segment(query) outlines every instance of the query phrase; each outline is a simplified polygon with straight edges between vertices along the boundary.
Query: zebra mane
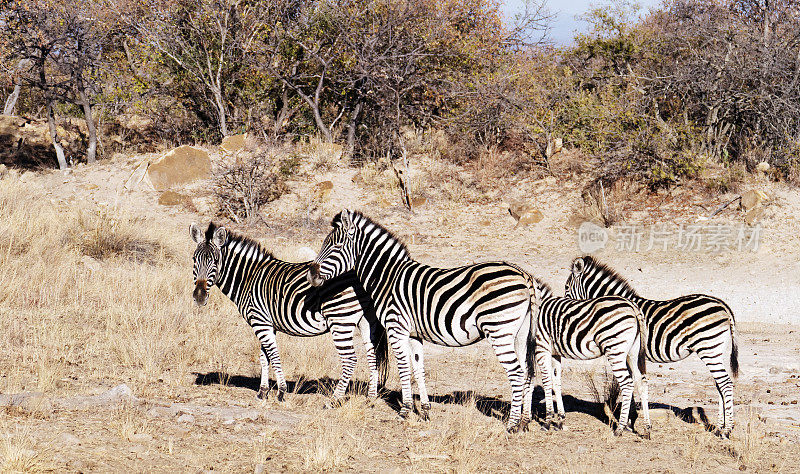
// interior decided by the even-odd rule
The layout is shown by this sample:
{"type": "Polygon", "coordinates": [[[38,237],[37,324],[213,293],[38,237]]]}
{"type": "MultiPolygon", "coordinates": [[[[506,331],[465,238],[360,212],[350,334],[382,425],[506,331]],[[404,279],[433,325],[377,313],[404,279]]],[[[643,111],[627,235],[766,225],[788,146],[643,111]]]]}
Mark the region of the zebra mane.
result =
{"type": "Polygon", "coordinates": [[[594,268],[598,273],[608,277],[618,283],[621,289],[628,291],[635,296],[639,296],[637,292],[633,288],[626,279],[614,270],[605,264],[594,259],[594,257],[588,255],[583,257],[584,262],[586,267],[585,272],[594,268]]]}
{"type": "Polygon", "coordinates": [[[544,299],[550,298],[555,296],[549,284],[538,278],[534,278],[537,285],[538,285],[539,289],[543,294],[544,299]]]}
{"type": "MultiPolygon", "coordinates": [[[[227,235],[226,246],[231,247],[237,243],[241,244],[238,248],[243,249],[256,248],[259,254],[270,258],[274,258],[273,254],[262,246],[262,244],[252,238],[231,230],[229,228],[225,228],[227,235]]],[[[212,221],[206,231],[205,237],[207,242],[210,242],[216,230],[219,226],[212,221]]]]}
{"type": "MultiPolygon", "coordinates": [[[[355,219],[361,220],[368,224],[371,224],[385,233],[392,239],[399,244],[406,253],[410,256],[410,252],[405,242],[393,232],[387,229],[382,225],[374,221],[369,217],[359,211],[351,211],[355,219]]],[[[341,220],[341,216],[342,212],[335,215],[331,223],[332,227],[337,227],[341,220]]]]}

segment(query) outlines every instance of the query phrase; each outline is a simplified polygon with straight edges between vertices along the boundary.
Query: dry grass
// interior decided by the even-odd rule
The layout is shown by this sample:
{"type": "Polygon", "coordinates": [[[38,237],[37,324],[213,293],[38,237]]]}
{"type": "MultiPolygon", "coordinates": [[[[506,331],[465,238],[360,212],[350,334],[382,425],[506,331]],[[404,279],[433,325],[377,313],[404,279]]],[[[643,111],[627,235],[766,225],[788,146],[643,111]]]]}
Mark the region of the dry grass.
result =
{"type": "MultiPolygon", "coordinates": [[[[629,469],[632,461],[643,470],[728,470],[740,468],[771,471],[792,468],[800,458],[797,446],[768,435],[763,422],[741,418],[732,440],[720,440],[696,426],[674,418],[655,420],[652,441],[617,437],[593,415],[570,412],[568,431],[553,433],[532,432],[507,436],[502,421],[479,411],[475,396],[433,404],[430,422],[398,420],[396,411],[381,400],[374,404],[356,392],[340,408],[325,410],[326,386],[318,387],[317,393],[289,394],[285,402],[255,400],[254,386],[260,375],[256,340],[234,306],[215,289],[206,308],[196,308],[191,300],[191,241],[182,225],[179,230],[154,218],[139,219],[109,208],[67,208],[40,198],[42,191],[9,179],[0,180],[0,298],[0,394],[41,391],[47,400],[101,392],[125,382],[143,403],[83,410],[22,407],[0,410],[0,471],[137,471],[203,469],[250,472],[260,463],[269,471],[387,470],[441,472],[507,471],[581,472],[629,469]],[[198,410],[194,424],[148,414],[153,405],[185,403],[208,409],[259,409],[259,418],[228,423],[198,410]],[[220,374],[210,385],[196,385],[197,375],[220,374]],[[67,445],[59,438],[67,433],[79,437],[81,445],[67,445]],[[87,259],[85,248],[102,247],[102,257],[87,259]],[[149,247],[110,244],[118,242],[148,242],[149,247]]],[[[470,348],[436,353],[426,360],[428,387],[433,397],[471,390],[481,397],[509,400],[506,378],[488,344],[470,348]]],[[[336,381],[340,363],[328,336],[304,339],[279,335],[279,346],[285,373],[297,392],[303,381],[336,381]]],[[[368,379],[362,344],[355,342],[360,361],[354,378],[362,382],[368,379]]],[[[397,375],[393,368],[386,389],[399,390],[397,375]]],[[[582,395],[567,375],[565,394],[582,395]]]]}

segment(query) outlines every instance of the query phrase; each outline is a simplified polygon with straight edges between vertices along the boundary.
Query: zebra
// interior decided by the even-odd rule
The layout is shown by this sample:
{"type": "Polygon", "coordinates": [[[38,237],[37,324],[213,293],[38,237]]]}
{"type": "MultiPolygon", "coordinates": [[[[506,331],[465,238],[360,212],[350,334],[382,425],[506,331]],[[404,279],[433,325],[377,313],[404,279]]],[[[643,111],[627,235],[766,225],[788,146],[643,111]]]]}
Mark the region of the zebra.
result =
{"type": "MultiPolygon", "coordinates": [[[[585,300],[555,297],[549,285],[536,278],[541,301],[537,329],[535,337],[535,360],[538,367],[545,395],[546,413],[544,428],[562,429],[565,414],[561,392],[562,357],[580,360],[591,360],[605,355],[621,390],[622,402],[619,422],[614,434],[620,435],[628,429],[628,416],[633,394],[634,382],[640,394],[646,428],[642,435],[649,440],[651,427],[648,406],[648,390],[645,365],[644,340],[642,336],[645,330],[642,314],[638,307],[626,299],[618,296],[609,296],[585,300]],[[557,413],[553,409],[553,391],[556,399],[557,413]]],[[[525,409],[530,410],[531,399],[525,399],[525,409]]]]}
{"type": "Polygon", "coordinates": [[[512,390],[511,408],[506,428],[512,433],[526,428],[530,419],[521,419],[523,397],[531,390],[532,350],[538,306],[533,277],[515,265],[502,262],[481,263],[455,268],[435,268],[416,262],[403,242],[389,231],[360,212],[345,209],[333,218],[331,231],[324,241],[320,252],[309,269],[308,280],[316,286],[353,269],[374,302],[378,316],[385,329],[397,360],[402,396],[401,417],[406,418],[413,409],[411,381],[411,371],[417,383],[421,402],[419,414],[423,420],[429,419],[430,403],[424,379],[423,340],[450,347],[468,346],[484,338],[489,339],[500,362],[507,374],[512,390]]]}
{"type": "Polygon", "coordinates": [[[341,362],[341,377],[334,390],[333,401],[337,404],[342,401],[357,363],[353,340],[356,327],[361,333],[370,370],[368,398],[377,399],[379,379],[384,379],[388,368],[388,344],[385,332],[375,316],[373,304],[351,272],[319,288],[311,287],[305,277],[311,262],[292,263],[279,260],[254,240],[230,231],[211,222],[205,232],[194,223],[190,225],[191,238],[198,244],[193,254],[194,300],[200,306],[206,305],[210,288],[215,285],[234,302],[247,323],[251,326],[260,343],[261,380],[257,398],[265,399],[269,390],[269,366],[273,366],[278,388],[278,400],[282,401],[287,388],[276,341],[276,331],[295,336],[318,336],[330,331],[341,362]]]}
{"type": "Polygon", "coordinates": [[[709,369],[714,379],[719,397],[719,407],[718,424],[714,431],[720,436],[729,437],[733,426],[733,381],[738,377],[739,367],[734,315],[730,307],[720,299],[702,294],[694,294],[663,301],[645,299],[637,294],[627,281],[613,270],[589,256],[574,259],[566,285],[566,296],[577,298],[593,298],[606,295],[618,295],[629,299],[641,309],[646,322],[647,336],[645,353],[647,360],[660,363],[678,362],[693,353],[697,354],[709,369]]]}

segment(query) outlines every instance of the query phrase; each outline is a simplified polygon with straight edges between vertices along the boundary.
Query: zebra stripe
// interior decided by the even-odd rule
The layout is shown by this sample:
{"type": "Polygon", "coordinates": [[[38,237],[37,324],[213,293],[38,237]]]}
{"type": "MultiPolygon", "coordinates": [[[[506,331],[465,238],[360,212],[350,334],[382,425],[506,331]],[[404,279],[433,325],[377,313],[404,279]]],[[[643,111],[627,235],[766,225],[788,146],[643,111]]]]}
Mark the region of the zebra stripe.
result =
{"type": "MultiPolygon", "coordinates": [[[[612,373],[619,384],[622,397],[620,419],[615,434],[619,435],[628,428],[628,417],[635,384],[641,398],[646,429],[643,435],[648,438],[651,426],[648,407],[648,390],[644,360],[644,349],[641,334],[645,328],[640,310],[625,298],[612,296],[583,300],[555,297],[547,284],[537,279],[538,290],[541,296],[541,304],[536,335],[535,359],[540,372],[545,395],[546,413],[545,427],[561,429],[565,415],[561,391],[561,357],[579,360],[591,360],[605,355],[611,367],[612,373]],[[553,409],[553,392],[556,398],[557,414],[553,409]]],[[[531,400],[526,400],[524,409],[529,409],[531,400]]]]}
{"type": "Polygon", "coordinates": [[[489,339],[501,364],[506,371],[512,390],[512,402],[507,428],[512,432],[526,426],[529,419],[521,420],[521,406],[526,392],[530,391],[530,371],[534,369],[528,360],[535,330],[530,330],[531,318],[535,318],[535,285],[532,277],[515,265],[501,262],[484,263],[456,268],[434,268],[414,261],[403,243],[390,232],[361,213],[344,210],[334,218],[332,231],[326,238],[308,276],[312,284],[320,284],[353,269],[375,303],[378,315],[385,328],[397,359],[402,391],[401,417],[406,417],[412,409],[411,372],[418,385],[421,402],[420,416],[426,420],[430,406],[424,379],[422,340],[451,347],[467,346],[485,338],[489,339]]]}
{"type": "Polygon", "coordinates": [[[243,317],[252,328],[261,345],[259,358],[262,370],[258,398],[266,397],[269,386],[269,366],[273,366],[281,400],[287,388],[276,341],[276,332],[303,337],[322,335],[330,330],[342,366],[342,373],[333,395],[337,401],[343,398],[357,363],[353,340],[356,329],[361,333],[370,369],[369,397],[376,399],[380,373],[386,373],[388,350],[385,332],[376,319],[373,305],[352,272],[334,280],[319,288],[312,287],[305,277],[311,262],[293,263],[281,261],[265,250],[255,241],[217,226],[212,222],[204,233],[193,223],[190,229],[193,239],[197,244],[193,259],[193,274],[195,282],[194,300],[201,305],[205,305],[210,287],[215,285],[236,304],[243,317]]]}
{"type": "Polygon", "coordinates": [[[706,365],[714,378],[719,396],[718,433],[728,437],[733,427],[733,381],[738,375],[738,352],[733,312],[728,305],[718,298],[701,294],[688,295],[665,301],[649,300],[638,295],[623,277],[590,256],[574,259],[571,272],[566,285],[566,295],[578,298],[590,298],[608,295],[619,295],[631,300],[642,310],[647,326],[646,356],[648,360],[661,363],[678,362],[695,352],[706,365]]]}

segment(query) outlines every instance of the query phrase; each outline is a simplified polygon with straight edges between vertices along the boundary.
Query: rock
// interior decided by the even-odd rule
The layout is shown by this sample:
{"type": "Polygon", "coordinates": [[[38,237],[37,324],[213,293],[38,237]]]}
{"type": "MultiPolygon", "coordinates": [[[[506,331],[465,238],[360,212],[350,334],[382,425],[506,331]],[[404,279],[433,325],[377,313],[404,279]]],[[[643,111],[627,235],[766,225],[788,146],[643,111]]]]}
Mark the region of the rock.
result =
{"type": "Polygon", "coordinates": [[[179,415],[180,411],[179,409],[173,406],[156,406],[147,411],[147,416],[154,418],[171,418],[175,417],[179,415]]]}
{"type": "Polygon", "coordinates": [[[209,177],[211,169],[211,163],[208,153],[204,150],[190,146],[182,146],[172,150],[148,166],[147,174],[155,190],[163,191],[177,185],[188,183],[194,180],[209,177]]]}
{"type": "Polygon", "coordinates": [[[176,191],[167,190],[162,193],[158,200],[158,204],[166,206],[173,206],[181,204],[187,202],[191,202],[191,198],[185,195],[175,192],[176,191]]]}
{"type": "Polygon", "coordinates": [[[411,200],[412,208],[422,207],[423,206],[427,204],[428,200],[427,198],[422,196],[419,196],[412,199],[411,200]]]}
{"type": "Polygon", "coordinates": [[[147,442],[152,440],[153,436],[149,434],[145,433],[135,433],[137,434],[133,434],[130,438],[131,441],[140,442],[147,442]]]}
{"type": "Polygon", "coordinates": [[[313,198],[315,201],[324,202],[329,200],[333,187],[332,181],[322,181],[315,185],[312,191],[313,198]]]}
{"type": "Polygon", "coordinates": [[[758,221],[762,216],[764,214],[765,208],[761,206],[759,206],[751,209],[745,213],[744,219],[747,224],[751,226],[758,222],[758,221]]]}
{"type": "Polygon", "coordinates": [[[548,159],[562,150],[563,146],[563,142],[562,138],[553,138],[548,141],[545,153],[548,159]]]}
{"type": "Polygon", "coordinates": [[[758,206],[763,202],[768,200],[768,196],[763,191],[757,190],[749,190],[742,194],[741,201],[741,206],[745,211],[749,211],[754,208],[758,206]]]}
{"type": "Polygon", "coordinates": [[[296,252],[296,257],[298,261],[305,262],[313,260],[316,258],[317,254],[314,250],[309,247],[299,247],[296,252]]]}
{"type": "Polygon", "coordinates": [[[220,145],[220,149],[224,152],[230,154],[236,153],[245,147],[248,133],[242,133],[244,134],[233,135],[225,137],[222,141],[220,145]]]}
{"type": "Polygon", "coordinates": [[[130,388],[126,384],[121,384],[99,395],[93,396],[82,396],[54,399],[54,404],[60,408],[72,410],[79,409],[86,409],[100,406],[113,405],[132,402],[137,402],[138,398],[134,396],[130,388]]]}
{"type": "Polygon", "coordinates": [[[757,170],[761,172],[767,172],[770,168],[770,167],[769,163],[765,162],[760,162],[756,167],[757,170]]]}
{"type": "Polygon", "coordinates": [[[509,213],[516,221],[520,220],[522,216],[529,212],[534,210],[533,206],[528,203],[520,201],[510,201],[502,205],[507,208],[509,213]]]}
{"type": "Polygon", "coordinates": [[[526,226],[532,224],[538,223],[543,219],[543,215],[541,211],[537,210],[533,210],[525,213],[520,217],[515,227],[526,226]]]}
{"type": "Polygon", "coordinates": [[[95,272],[99,270],[101,264],[97,260],[90,256],[86,255],[81,258],[81,263],[85,268],[91,272],[95,272]]]}
{"type": "Polygon", "coordinates": [[[6,165],[4,164],[0,164],[0,179],[4,178],[8,173],[8,169],[6,165]]]}
{"type": "Polygon", "coordinates": [[[261,463],[258,464],[257,463],[254,469],[254,474],[264,474],[267,472],[266,469],[265,465],[261,463]]]}
{"type": "Polygon", "coordinates": [[[69,433],[65,433],[59,437],[59,441],[63,444],[67,446],[76,446],[82,444],[79,438],[69,433]]]}
{"type": "Polygon", "coordinates": [[[186,413],[184,413],[177,418],[178,423],[193,423],[195,422],[195,418],[192,414],[186,413]]]}

